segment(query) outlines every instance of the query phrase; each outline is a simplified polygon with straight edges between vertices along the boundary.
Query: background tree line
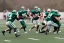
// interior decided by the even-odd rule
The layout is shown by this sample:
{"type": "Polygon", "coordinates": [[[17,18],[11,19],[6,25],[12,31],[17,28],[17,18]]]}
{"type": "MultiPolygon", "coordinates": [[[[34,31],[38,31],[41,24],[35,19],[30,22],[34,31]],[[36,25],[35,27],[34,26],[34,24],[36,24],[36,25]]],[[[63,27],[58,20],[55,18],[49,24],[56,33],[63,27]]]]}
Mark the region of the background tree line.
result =
{"type": "Polygon", "coordinates": [[[34,9],[32,8],[37,5],[38,6],[43,10],[44,9],[50,8],[53,9],[57,9],[61,11],[64,11],[64,0],[0,0],[0,11],[2,11],[6,9],[8,9],[10,12],[12,9],[16,9],[16,10],[20,9],[20,7],[24,5],[26,8],[34,9]]]}

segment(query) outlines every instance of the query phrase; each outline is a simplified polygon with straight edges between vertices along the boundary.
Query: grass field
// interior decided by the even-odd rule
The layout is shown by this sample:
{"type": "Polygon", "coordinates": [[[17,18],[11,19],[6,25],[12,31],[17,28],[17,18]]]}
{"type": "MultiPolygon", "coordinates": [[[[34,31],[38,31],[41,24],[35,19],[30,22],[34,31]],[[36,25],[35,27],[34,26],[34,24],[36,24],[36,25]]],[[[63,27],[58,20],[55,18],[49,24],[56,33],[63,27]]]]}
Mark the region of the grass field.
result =
{"type": "MultiPolygon", "coordinates": [[[[28,33],[26,35],[22,29],[20,32],[21,33],[17,33],[21,35],[21,36],[16,38],[13,33],[12,31],[12,34],[10,34],[6,33],[6,36],[3,36],[1,32],[3,30],[8,28],[5,26],[5,22],[7,21],[3,20],[0,20],[0,43],[64,43],[64,21],[62,19],[61,22],[62,23],[61,30],[62,32],[59,34],[55,34],[51,33],[47,35],[38,33],[38,34],[35,33],[35,29],[30,32],[28,30],[29,29],[30,29],[32,25],[30,20],[30,23],[28,20],[26,24],[27,24],[27,31],[28,33]]],[[[19,29],[20,25],[19,22],[15,22],[16,25],[19,29]]],[[[41,26],[40,27],[41,29],[41,26]]]]}

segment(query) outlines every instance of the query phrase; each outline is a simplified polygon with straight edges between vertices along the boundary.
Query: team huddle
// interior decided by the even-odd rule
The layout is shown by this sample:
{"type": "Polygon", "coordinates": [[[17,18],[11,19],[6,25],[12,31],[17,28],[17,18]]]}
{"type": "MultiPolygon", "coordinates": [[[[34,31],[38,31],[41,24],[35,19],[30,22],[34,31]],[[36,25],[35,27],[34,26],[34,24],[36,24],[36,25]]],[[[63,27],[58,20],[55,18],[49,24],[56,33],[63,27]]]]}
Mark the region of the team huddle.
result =
{"type": "Polygon", "coordinates": [[[25,9],[25,7],[23,5],[19,11],[14,10],[10,14],[7,15],[7,22],[6,22],[6,25],[8,27],[8,29],[6,29],[6,30],[2,31],[2,33],[5,36],[5,32],[7,32],[8,31],[9,33],[11,33],[11,30],[14,30],[14,33],[15,33],[15,37],[19,37],[20,35],[17,34],[17,29],[19,33],[19,30],[24,29],[24,32],[27,33],[26,28],[28,26],[26,25],[25,21],[28,18],[32,19],[33,26],[29,29],[30,32],[33,28],[36,28],[36,33],[45,33],[47,35],[48,33],[50,33],[50,28],[52,26],[54,27],[54,30],[53,31],[54,33],[59,33],[60,32],[60,26],[61,26],[60,21],[62,19],[60,17],[61,15],[59,14],[59,11],[54,9],[47,9],[47,11],[44,12],[44,14],[43,13],[41,13],[41,9],[39,7],[35,6],[33,10],[30,11],[25,9]],[[14,23],[13,23],[16,20],[19,21],[21,25],[20,29],[18,30],[14,23]],[[42,24],[42,28],[41,29],[39,29],[40,24],[42,24]],[[42,21],[39,21],[42,20],[42,21]],[[39,23],[42,22],[42,23],[39,23]],[[45,14],[45,16],[44,15],[45,14]],[[45,28],[45,27],[47,27],[45,28]],[[45,29],[45,30],[44,30],[45,29]]]}

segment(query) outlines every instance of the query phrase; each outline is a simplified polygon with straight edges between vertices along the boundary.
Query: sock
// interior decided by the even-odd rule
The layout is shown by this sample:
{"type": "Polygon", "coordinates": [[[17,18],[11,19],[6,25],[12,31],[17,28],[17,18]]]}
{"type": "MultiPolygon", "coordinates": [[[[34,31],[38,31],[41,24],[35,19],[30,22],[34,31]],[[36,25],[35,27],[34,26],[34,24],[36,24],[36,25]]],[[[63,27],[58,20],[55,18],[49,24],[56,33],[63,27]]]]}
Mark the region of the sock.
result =
{"type": "Polygon", "coordinates": [[[19,28],[18,30],[17,28],[18,32],[20,32],[19,28]]]}
{"type": "Polygon", "coordinates": [[[39,25],[37,25],[36,31],[38,31],[39,27],[39,25]]]}
{"type": "Polygon", "coordinates": [[[56,32],[57,31],[57,27],[54,27],[54,31],[52,32],[56,32]]]}
{"type": "Polygon", "coordinates": [[[16,33],[16,28],[14,28],[14,32],[16,35],[17,31],[16,33]]]}

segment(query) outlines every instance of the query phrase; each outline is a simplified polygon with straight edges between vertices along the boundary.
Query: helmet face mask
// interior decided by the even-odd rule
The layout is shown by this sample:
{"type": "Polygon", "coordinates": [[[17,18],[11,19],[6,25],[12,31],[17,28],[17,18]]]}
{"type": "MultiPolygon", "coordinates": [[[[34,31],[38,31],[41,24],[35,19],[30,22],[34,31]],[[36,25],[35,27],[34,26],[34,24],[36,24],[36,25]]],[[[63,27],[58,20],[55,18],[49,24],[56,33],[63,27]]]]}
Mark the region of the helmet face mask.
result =
{"type": "Polygon", "coordinates": [[[38,7],[36,5],[34,8],[36,12],[38,11],[38,7]]]}
{"type": "Polygon", "coordinates": [[[35,8],[36,13],[38,10],[38,8],[35,8]]]}
{"type": "Polygon", "coordinates": [[[21,10],[23,11],[26,10],[22,8],[21,10]]]}

